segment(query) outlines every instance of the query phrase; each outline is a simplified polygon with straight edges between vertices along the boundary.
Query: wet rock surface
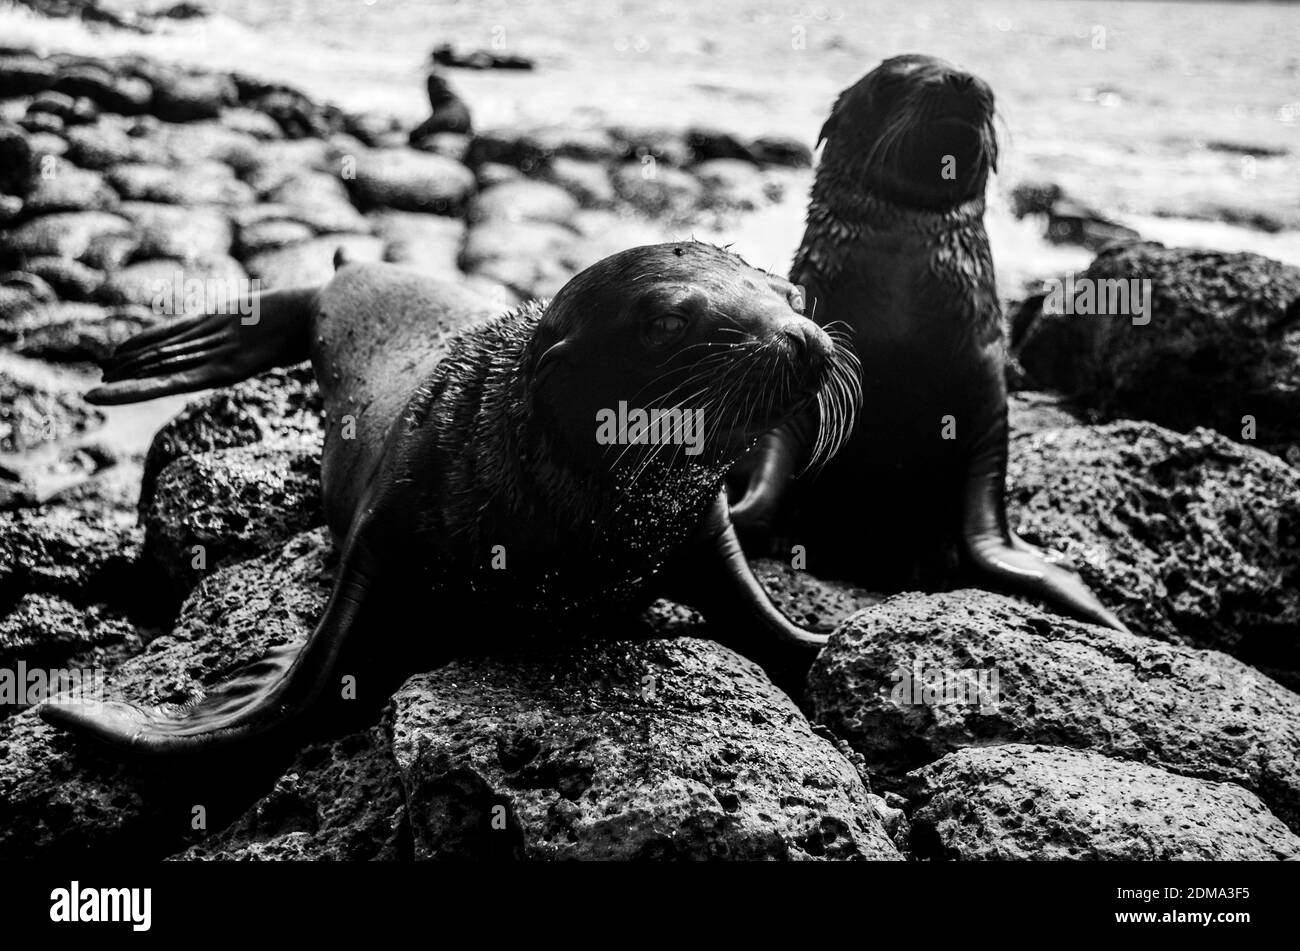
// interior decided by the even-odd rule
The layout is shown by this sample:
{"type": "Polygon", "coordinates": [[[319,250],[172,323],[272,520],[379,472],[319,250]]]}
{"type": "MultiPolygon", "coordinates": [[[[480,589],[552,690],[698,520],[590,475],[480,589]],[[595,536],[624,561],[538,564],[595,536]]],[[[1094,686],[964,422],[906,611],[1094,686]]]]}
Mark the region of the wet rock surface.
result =
{"type": "MultiPolygon", "coordinates": [[[[47,725],[31,709],[0,722],[0,853],[9,858],[71,856],[95,848],[128,848],[134,855],[163,857],[193,843],[196,805],[213,825],[223,826],[234,820],[283,770],[285,763],[244,753],[238,766],[224,759],[188,767],[172,763],[119,761],[47,725]]],[[[192,593],[169,632],[151,639],[147,648],[108,669],[104,695],[146,704],[185,703],[274,647],[306,638],[329,592],[329,564],[332,548],[322,530],[296,537],[274,553],[215,573],[192,593]]]]}
{"type": "Polygon", "coordinates": [[[0,512],[0,603],[11,603],[28,592],[58,594],[82,600],[99,595],[107,596],[119,585],[129,580],[142,538],[129,515],[55,504],[0,512]]]}
{"type": "Polygon", "coordinates": [[[1145,241],[1104,251],[1079,278],[1073,303],[1081,308],[1091,287],[1095,299],[1128,299],[1130,311],[1145,298],[1150,311],[1135,318],[1128,315],[1094,316],[1054,312],[1052,302],[1041,295],[1028,299],[1014,318],[1016,355],[1034,385],[1068,392],[1104,420],[1125,417],[1147,419],[1178,430],[1207,425],[1232,438],[1285,453],[1300,442],[1300,269],[1255,254],[1172,248],[1145,241]]]}
{"type": "Polygon", "coordinates": [[[211,568],[263,552],[285,539],[323,522],[319,486],[320,454],[308,449],[276,448],[258,445],[213,450],[180,458],[159,472],[149,504],[140,512],[145,531],[145,556],[182,591],[186,591],[211,568]]]}
{"type": "Polygon", "coordinates": [[[809,630],[830,634],[847,615],[880,602],[883,598],[878,594],[850,584],[822,580],[810,572],[792,567],[789,563],[766,558],[757,558],[752,561],[754,572],[783,613],[793,621],[809,630]]]}
{"type": "Polygon", "coordinates": [[[0,342],[8,343],[14,353],[26,357],[58,363],[76,363],[97,362],[110,355],[117,346],[134,335],[157,324],[160,320],[143,307],[127,305],[101,307],[96,305],[60,303],[26,311],[23,317],[0,330],[0,342]]]}
{"type": "Polygon", "coordinates": [[[851,617],[833,636],[808,673],[808,702],[812,716],[863,754],[874,776],[893,777],[960,749],[1015,743],[1038,743],[1089,749],[1114,758],[1136,760],[1184,775],[1235,783],[1255,793],[1292,828],[1300,828],[1300,696],[1225,654],[1182,647],[1066,619],[1002,595],[964,589],[944,594],[901,594],[851,617]]]}
{"type": "Polygon", "coordinates": [[[283,448],[319,454],[323,443],[321,398],[309,366],[305,364],[295,368],[271,371],[230,387],[219,389],[195,400],[158,431],[145,458],[140,498],[142,508],[151,504],[158,476],[170,463],[217,450],[256,445],[268,448],[283,448]]]}
{"type": "Polygon", "coordinates": [[[910,775],[912,838],[918,857],[957,860],[1232,861],[1293,860],[1300,856],[1300,840],[1254,796],[1233,784],[1208,782],[1086,752],[1057,747],[1008,745],[956,752],[910,775]]]}
{"type": "MultiPolygon", "coordinates": [[[[1201,428],[1182,435],[1147,423],[1123,422],[1103,426],[1045,429],[1012,442],[1008,500],[1011,523],[1025,540],[1062,553],[1101,598],[1134,630],[1151,636],[1225,650],[1271,671],[1300,671],[1300,472],[1271,455],[1201,428]]],[[[1277,673],[1294,684],[1295,673],[1277,673]]]]}
{"type": "Polygon", "coordinates": [[[0,451],[13,452],[30,448],[90,430],[103,421],[102,415],[74,394],[56,386],[46,386],[28,379],[16,378],[0,370],[0,451]]]}
{"type": "Polygon", "coordinates": [[[83,609],[60,597],[47,594],[28,593],[22,596],[0,622],[0,662],[12,668],[20,660],[30,664],[55,666],[80,653],[100,647],[125,643],[138,637],[134,627],[128,620],[98,606],[83,609]]]}
{"type": "Polygon", "coordinates": [[[412,680],[394,697],[394,752],[407,792],[416,857],[648,859],[889,858],[897,856],[869,803],[857,772],[826,742],[816,737],[798,710],[752,663],[708,641],[684,640],[584,645],[557,656],[458,662],[412,680]]]}
{"type": "Polygon", "coordinates": [[[410,831],[406,819],[406,803],[387,733],[379,727],[328,744],[309,747],[300,754],[268,794],[231,825],[175,857],[184,860],[237,861],[303,860],[362,861],[410,859],[411,851],[410,831]]]}

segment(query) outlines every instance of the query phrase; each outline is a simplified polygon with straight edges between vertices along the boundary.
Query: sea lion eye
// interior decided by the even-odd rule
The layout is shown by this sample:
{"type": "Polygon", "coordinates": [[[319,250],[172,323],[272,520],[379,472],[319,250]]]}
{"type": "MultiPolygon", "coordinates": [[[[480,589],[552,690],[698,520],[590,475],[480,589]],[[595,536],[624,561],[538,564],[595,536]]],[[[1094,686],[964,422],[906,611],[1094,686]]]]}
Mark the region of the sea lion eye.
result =
{"type": "Polygon", "coordinates": [[[676,313],[657,317],[647,326],[646,335],[652,345],[663,346],[673,341],[685,331],[687,324],[686,319],[676,313]]]}
{"type": "Polygon", "coordinates": [[[796,313],[805,314],[806,298],[803,286],[795,285],[788,296],[790,306],[796,313]]]}

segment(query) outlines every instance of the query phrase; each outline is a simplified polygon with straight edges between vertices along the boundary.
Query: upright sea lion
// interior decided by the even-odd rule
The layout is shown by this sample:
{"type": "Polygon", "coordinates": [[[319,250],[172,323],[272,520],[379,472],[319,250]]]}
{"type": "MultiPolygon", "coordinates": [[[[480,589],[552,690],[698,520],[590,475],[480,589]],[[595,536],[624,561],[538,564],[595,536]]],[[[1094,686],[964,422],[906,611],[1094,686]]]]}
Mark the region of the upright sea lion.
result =
{"type": "MultiPolygon", "coordinates": [[[[1041,597],[1083,620],[1124,628],[1075,575],[1051,563],[1009,529],[1004,504],[1008,441],[1003,329],[989,244],[983,224],[985,187],[997,160],[993,93],[983,81],[931,56],[909,55],[890,58],[840,95],[818,138],[826,142],[812,191],[806,229],[790,278],[805,289],[810,316],[822,326],[845,325],[862,363],[863,411],[847,446],[817,474],[796,484],[791,532],[807,546],[809,567],[890,587],[950,584],[967,567],[1012,589],[1041,597]]],[[[807,414],[768,433],[735,474],[741,497],[731,513],[741,531],[760,535],[772,526],[785,490],[809,456],[816,416],[807,414]]]]}
{"type": "Polygon", "coordinates": [[[826,639],[794,626],[774,607],[748,567],[730,524],[722,482],[727,470],[764,430],[811,401],[846,409],[857,380],[853,358],[802,313],[798,289],[709,245],[691,242],[638,247],[612,256],[576,275],[546,307],[535,301],[502,315],[465,288],[382,264],[344,265],[323,288],[273,291],[256,298],[257,323],[208,314],[142,333],[123,345],[105,365],[105,384],[86,397],[97,404],[132,402],[235,382],[271,367],[311,359],[327,410],[321,484],[326,518],[341,551],[337,580],[322,617],[308,641],[260,661],[185,709],[147,708],[115,701],[98,706],[50,705],[41,710],[47,721],[118,745],[148,752],[184,752],[227,744],[273,729],[311,706],[329,679],[363,602],[382,584],[425,585],[440,599],[473,597],[477,610],[570,615],[650,598],[650,582],[666,568],[698,577],[701,610],[716,620],[742,619],[756,635],[792,647],[818,647],[826,639]],[[631,418],[644,407],[658,423],[609,428],[610,413],[631,418]]]}
{"type": "Polygon", "coordinates": [[[467,134],[472,133],[472,124],[468,107],[456,94],[442,75],[435,70],[427,75],[426,86],[432,111],[431,115],[408,135],[409,142],[414,145],[436,134],[445,132],[467,134]]]}

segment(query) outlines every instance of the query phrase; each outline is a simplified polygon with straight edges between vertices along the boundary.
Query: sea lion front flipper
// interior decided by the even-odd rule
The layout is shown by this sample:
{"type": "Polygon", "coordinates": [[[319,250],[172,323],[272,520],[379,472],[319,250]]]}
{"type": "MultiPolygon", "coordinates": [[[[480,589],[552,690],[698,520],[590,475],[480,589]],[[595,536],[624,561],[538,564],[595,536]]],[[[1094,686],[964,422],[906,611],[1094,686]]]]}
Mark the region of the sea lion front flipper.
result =
{"type": "Polygon", "coordinates": [[[737,530],[749,537],[765,538],[770,534],[775,517],[790,481],[801,466],[801,453],[788,426],[783,424],[764,434],[756,445],[729,473],[729,482],[736,487],[736,498],[730,509],[730,517],[737,530]]]}
{"type": "MultiPolygon", "coordinates": [[[[768,540],[794,478],[819,461],[819,449],[825,449],[827,444],[818,439],[822,428],[821,407],[814,406],[789,418],[764,434],[755,446],[728,472],[728,484],[734,493],[735,501],[730,505],[729,516],[739,534],[747,543],[768,540]]],[[[826,455],[833,454],[833,446],[826,455]]]]}
{"type": "Polygon", "coordinates": [[[46,703],[38,709],[42,719],[58,727],[118,747],[149,754],[184,754],[231,744],[279,727],[312,705],[323,689],[372,583],[373,559],[355,531],[341,558],[334,588],[319,622],[305,643],[280,646],[211,690],[203,700],[185,707],[143,706],[120,701],[97,703],[46,703]]]}
{"type": "MultiPolygon", "coordinates": [[[[818,408],[797,414],[765,433],[758,442],[731,470],[728,475],[731,520],[746,542],[767,539],[792,480],[814,461],[821,422],[818,408]]],[[[802,289],[804,296],[803,314],[818,324],[817,311],[827,312],[825,282],[817,268],[808,260],[799,260],[791,271],[790,281],[802,289]]]]}
{"type": "Polygon", "coordinates": [[[790,621],[772,601],[750,567],[731,521],[724,489],[710,508],[693,539],[695,550],[672,580],[676,583],[672,594],[699,610],[710,624],[751,637],[756,628],[770,647],[807,654],[815,652],[825,645],[829,636],[805,630],[790,621]]]}
{"type": "Polygon", "coordinates": [[[235,312],[208,314],[177,320],[142,332],[123,342],[102,364],[104,384],[89,391],[84,398],[92,404],[107,405],[139,402],[166,395],[190,392],[237,382],[276,366],[288,366],[306,359],[316,287],[259,293],[229,304],[235,312]]]}
{"type": "Polygon", "coordinates": [[[1005,510],[1005,449],[997,451],[995,447],[978,456],[967,481],[963,514],[963,539],[967,554],[977,569],[994,577],[1010,588],[1040,597],[1069,614],[1082,620],[1126,632],[1128,628],[1103,605],[1076,574],[1047,561],[1038,550],[1018,538],[1009,530],[1005,510]]]}

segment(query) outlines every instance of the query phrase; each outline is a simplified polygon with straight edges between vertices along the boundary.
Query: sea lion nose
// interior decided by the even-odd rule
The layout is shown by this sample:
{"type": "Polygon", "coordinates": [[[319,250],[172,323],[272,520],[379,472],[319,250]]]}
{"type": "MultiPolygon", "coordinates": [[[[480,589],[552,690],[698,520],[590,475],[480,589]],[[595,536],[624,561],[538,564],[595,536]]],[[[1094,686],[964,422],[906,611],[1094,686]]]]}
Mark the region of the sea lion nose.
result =
{"type": "Polygon", "coordinates": [[[963,93],[967,92],[974,84],[974,78],[971,74],[959,72],[953,72],[946,75],[946,82],[958,92],[963,93]]]}
{"type": "Polygon", "coordinates": [[[820,370],[829,359],[834,349],[834,344],[822,328],[809,319],[800,318],[787,321],[781,329],[791,347],[795,360],[805,365],[807,369],[814,371],[820,370]]]}

